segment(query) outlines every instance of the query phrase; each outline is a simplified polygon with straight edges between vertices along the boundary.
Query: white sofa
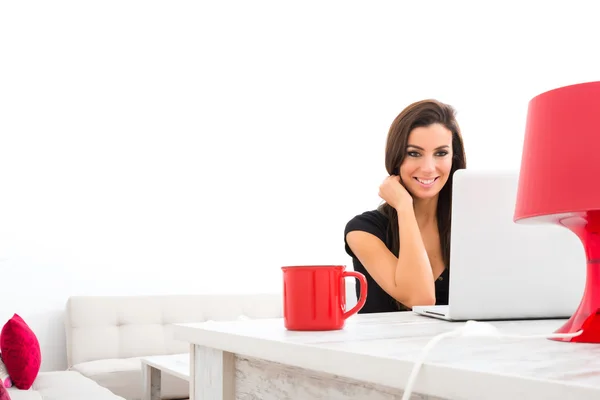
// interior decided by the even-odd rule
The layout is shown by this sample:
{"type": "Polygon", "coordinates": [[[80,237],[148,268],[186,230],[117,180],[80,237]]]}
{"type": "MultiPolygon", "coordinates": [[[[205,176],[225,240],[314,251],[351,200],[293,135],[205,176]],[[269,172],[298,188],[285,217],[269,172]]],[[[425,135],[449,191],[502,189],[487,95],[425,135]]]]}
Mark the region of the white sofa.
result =
{"type": "MultiPolygon", "coordinates": [[[[67,360],[69,369],[80,373],[127,400],[140,400],[142,393],[142,382],[140,358],[144,356],[189,353],[189,344],[173,339],[173,323],[203,322],[209,320],[232,320],[242,317],[253,318],[281,318],[283,306],[281,294],[255,294],[225,295],[168,295],[146,296],[72,296],[67,303],[65,319],[67,350],[67,360]]],[[[161,382],[163,399],[188,399],[189,386],[186,381],[162,373],[161,382]]]]}
{"type": "Polygon", "coordinates": [[[85,377],[79,373],[74,371],[58,371],[54,372],[43,372],[39,373],[31,389],[27,390],[20,390],[14,387],[8,388],[7,390],[12,400],[117,400],[125,400],[124,398],[114,394],[109,390],[99,385],[91,379],[85,377]]]}

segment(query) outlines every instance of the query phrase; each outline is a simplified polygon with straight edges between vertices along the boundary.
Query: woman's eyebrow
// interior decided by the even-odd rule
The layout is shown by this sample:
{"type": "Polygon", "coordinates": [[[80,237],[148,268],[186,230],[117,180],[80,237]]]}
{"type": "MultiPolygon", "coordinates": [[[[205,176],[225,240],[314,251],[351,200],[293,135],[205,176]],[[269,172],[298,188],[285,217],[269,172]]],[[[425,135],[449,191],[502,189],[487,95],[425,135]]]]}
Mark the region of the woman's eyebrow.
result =
{"type": "MultiPolygon", "coordinates": [[[[417,149],[425,151],[423,150],[425,149],[421,147],[416,145],[415,145],[410,144],[406,146],[408,147],[412,147],[417,149]]],[[[435,150],[448,149],[449,147],[448,145],[444,145],[436,148],[435,150]]]]}

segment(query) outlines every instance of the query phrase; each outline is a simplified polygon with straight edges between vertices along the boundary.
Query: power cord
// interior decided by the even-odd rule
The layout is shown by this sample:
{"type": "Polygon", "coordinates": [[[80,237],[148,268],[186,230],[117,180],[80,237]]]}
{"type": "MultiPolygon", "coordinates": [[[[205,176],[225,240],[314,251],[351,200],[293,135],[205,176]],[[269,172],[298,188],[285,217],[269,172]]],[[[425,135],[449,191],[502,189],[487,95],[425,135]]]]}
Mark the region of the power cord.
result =
{"type": "Polygon", "coordinates": [[[535,335],[522,335],[504,334],[499,331],[496,327],[489,323],[469,320],[465,324],[454,330],[440,334],[435,336],[426,344],[414,365],[410,375],[401,400],[409,400],[417,377],[421,367],[427,355],[434,346],[443,339],[451,337],[491,337],[504,338],[527,339],[536,339],[569,338],[581,335],[583,330],[573,333],[568,333],[562,334],[558,333],[535,335]]]}

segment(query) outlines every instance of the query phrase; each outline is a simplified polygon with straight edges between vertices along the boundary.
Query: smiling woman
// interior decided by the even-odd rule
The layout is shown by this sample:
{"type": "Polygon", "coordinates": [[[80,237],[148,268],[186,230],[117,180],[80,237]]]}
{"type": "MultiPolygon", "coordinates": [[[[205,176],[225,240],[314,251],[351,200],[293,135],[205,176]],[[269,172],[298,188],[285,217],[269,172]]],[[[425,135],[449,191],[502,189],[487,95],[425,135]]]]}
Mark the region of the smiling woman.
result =
{"type": "MultiPolygon", "coordinates": [[[[409,105],[393,121],[387,137],[385,164],[389,175],[380,186],[379,195],[385,202],[377,209],[357,215],[347,223],[344,234],[346,251],[352,258],[355,271],[361,272],[367,277],[368,285],[367,301],[360,313],[385,312],[406,310],[418,305],[447,304],[448,298],[452,176],[456,170],[466,168],[466,160],[461,132],[452,107],[435,100],[424,100],[409,105]]],[[[356,287],[357,295],[360,296],[360,288],[356,287]]]]}
{"type": "Polygon", "coordinates": [[[400,168],[400,177],[405,186],[412,194],[420,199],[430,199],[437,196],[448,180],[452,166],[452,132],[439,122],[428,126],[414,128],[409,136],[406,152],[406,156],[400,168]]]}

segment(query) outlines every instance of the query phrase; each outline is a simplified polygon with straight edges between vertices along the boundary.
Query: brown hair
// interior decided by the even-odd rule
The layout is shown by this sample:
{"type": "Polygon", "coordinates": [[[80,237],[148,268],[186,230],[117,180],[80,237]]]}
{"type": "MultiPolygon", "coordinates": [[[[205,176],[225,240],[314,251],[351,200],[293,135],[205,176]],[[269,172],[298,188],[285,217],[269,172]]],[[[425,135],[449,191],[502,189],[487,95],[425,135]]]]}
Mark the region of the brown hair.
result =
{"type": "MultiPolygon", "coordinates": [[[[385,155],[385,166],[389,175],[397,174],[406,154],[409,135],[413,129],[439,123],[452,132],[452,146],[453,154],[451,171],[448,180],[440,192],[437,205],[437,219],[440,238],[442,255],[445,266],[449,269],[450,251],[452,185],[453,175],[456,170],[466,168],[466,159],[462,137],[459,126],[456,120],[454,108],[438,101],[429,99],[416,102],[408,106],[394,119],[388,132],[385,155]]],[[[392,246],[392,251],[395,256],[399,256],[399,237],[398,218],[396,210],[386,202],[378,208],[390,220],[387,234],[392,246]]]]}

